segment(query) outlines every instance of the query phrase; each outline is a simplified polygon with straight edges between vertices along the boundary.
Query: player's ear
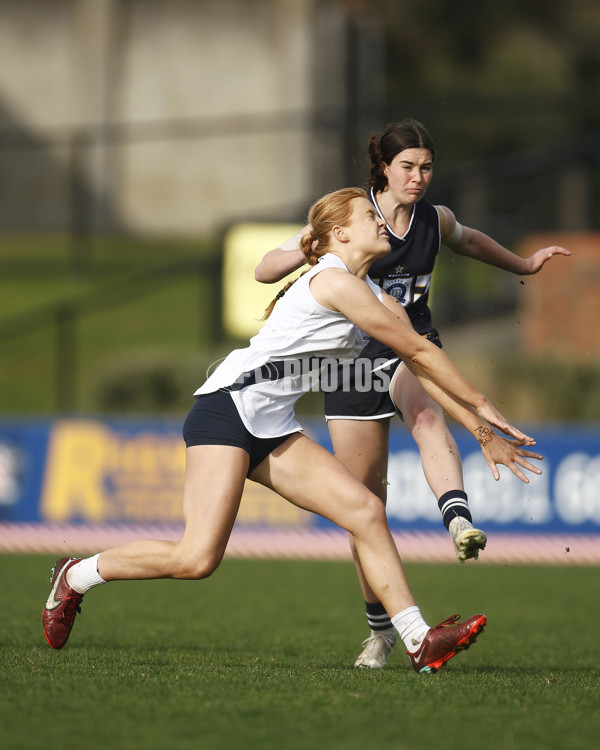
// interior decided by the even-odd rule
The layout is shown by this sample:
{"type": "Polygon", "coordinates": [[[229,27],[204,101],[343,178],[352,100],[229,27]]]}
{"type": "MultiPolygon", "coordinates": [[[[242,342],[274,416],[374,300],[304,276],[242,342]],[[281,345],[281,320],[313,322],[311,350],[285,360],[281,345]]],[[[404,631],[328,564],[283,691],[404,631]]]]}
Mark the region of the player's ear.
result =
{"type": "Polygon", "coordinates": [[[345,229],[338,225],[334,225],[332,232],[336,240],[340,242],[347,242],[349,238],[347,233],[345,229]]]}

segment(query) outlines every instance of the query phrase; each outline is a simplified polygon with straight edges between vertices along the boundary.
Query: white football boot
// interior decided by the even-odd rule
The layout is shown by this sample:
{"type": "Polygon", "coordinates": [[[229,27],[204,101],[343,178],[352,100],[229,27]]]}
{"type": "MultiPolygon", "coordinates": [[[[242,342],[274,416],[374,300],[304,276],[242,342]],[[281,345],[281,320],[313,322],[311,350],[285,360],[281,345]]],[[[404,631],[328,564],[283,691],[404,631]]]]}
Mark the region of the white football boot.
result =
{"type": "Polygon", "coordinates": [[[458,559],[462,563],[469,559],[478,559],[479,551],[484,549],[487,542],[487,538],[484,532],[473,527],[472,523],[463,517],[457,516],[451,520],[449,527],[449,531],[455,546],[455,551],[458,559]]]}
{"type": "Polygon", "coordinates": [[[358,668],[369,668],[373,669],[384,668],[387,663],[387,656],[395,645],[397,638],[397,632],[395,628],[390,628],[382,631],[372,631],[370,636],[362,642],[363,650],[356,660],[354,666],[358,668]]]}

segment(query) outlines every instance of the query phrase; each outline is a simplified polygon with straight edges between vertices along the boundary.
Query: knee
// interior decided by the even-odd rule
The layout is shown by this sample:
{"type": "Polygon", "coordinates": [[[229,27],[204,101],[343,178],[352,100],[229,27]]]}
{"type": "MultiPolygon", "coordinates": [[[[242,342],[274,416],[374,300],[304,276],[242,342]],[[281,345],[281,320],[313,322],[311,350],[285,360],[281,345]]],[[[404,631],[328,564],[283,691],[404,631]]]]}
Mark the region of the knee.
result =
{"type": "Polygon", "coordinates": [[[442,411],[433,406],[426,406],[410,414],[410,429],[411,433],[415,439],[425,434],[441,429],[445,430],[447,429],[444,417],[442,411]]]}
{"type": "Polygon", "coordinates": [[[175,573],[174,578],[186,580],[198,580],[208,578],[218,567],[223,559],[221,554],[206,552],[200,553],[196,552],[190,553],[181,551],[176,555],[175,566],[175,573]]]}
{"type": "Polygon", "coordinates": [[[379,526],[387,526],[387,518],[384,504],[376,495],[369,491],[367,491],[355,516],[355,528],[361,530],[372,529],[379,526]]]}

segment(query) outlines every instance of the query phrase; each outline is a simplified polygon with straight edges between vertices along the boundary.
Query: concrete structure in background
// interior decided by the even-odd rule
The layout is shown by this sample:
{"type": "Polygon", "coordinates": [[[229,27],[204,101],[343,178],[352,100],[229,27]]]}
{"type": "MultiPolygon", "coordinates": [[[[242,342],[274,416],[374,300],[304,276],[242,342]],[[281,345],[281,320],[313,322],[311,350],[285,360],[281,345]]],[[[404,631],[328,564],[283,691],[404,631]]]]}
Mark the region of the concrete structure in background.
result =
{"type": "Polygon", "coordinates": [[[369,54],[369,23],[364,34],[350,34],[348,30],[370,18],[363,5],[335,0],[30,0],[0,5],[0,229],[124,230],[145,233],[184,234],[208,232],[242,218],[296,219],[317,192],[335,187],[343,180],[348,118],[363,98],[376,96],[376,86],[361,83],[352,71],[373,69],[372,64],[358,66],[356,58],[369,54]]]}

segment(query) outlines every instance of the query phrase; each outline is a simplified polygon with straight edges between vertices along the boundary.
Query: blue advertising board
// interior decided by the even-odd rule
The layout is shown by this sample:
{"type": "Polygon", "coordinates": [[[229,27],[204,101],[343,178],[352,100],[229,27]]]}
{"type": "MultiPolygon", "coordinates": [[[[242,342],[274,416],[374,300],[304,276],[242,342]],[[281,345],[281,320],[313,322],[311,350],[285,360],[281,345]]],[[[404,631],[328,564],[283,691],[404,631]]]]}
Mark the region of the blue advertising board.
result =
{"type": "MultiPolygon", "coordinates": [[[[507,467],[500,467],[501,480],[495,481],[475,441],[463,430],[453,431],[462,458],[465,487],[475,523],[488,531],[502,531],[530,533],[559,533],[570,532],[600,534],[600,430],[579,427],[558,428],[541,427],[531,430],[538,443],[534,449],[543,455],[543,461],[537,462],[543,473],[538,476],[524,470],[529,482],[524,484],[507,467]]],[[[391,527],[426,528],[439,523],[439,511],[424,478],[418,454],[407,434],[392,440],[388,476],[388,514],[391,527]]]]}
{"type": "MultiPolygon", "coordinates": [[[[186,452],[180,435],[181,421],[149,420],[58,419],[45,421],[0,421],[0,523],[181,523],[181,497],[186,452]]],[[[540,427],[532,431],[537,441],[536,449],[544,455],[542,476],[531,475],[529,484],[522,483],[507,469],[501,466],[501,479],[496,483],[475,441],[462,428],[453,431],[463,460],[465,484],[475,522],[487,531],[546,534],[571,532],[600,535],[600,428],[570,427],[540,427]]],[[[416,446],[401,425],[392,430],[388,479],[388,517],[392,530],[441,530],[438,506],[424,478],[416,446]]],[[[267,527],[295,526],[325,528],[333,526],[327,520],[297,510],[283,501],[257,493],[256,487],[248,491],[253,500],[242,504],[238,524],[267,527]]],[[[309,425],[312,436],[329,449],[330,445],[326,426],[318,422],[309,425]]]]}

